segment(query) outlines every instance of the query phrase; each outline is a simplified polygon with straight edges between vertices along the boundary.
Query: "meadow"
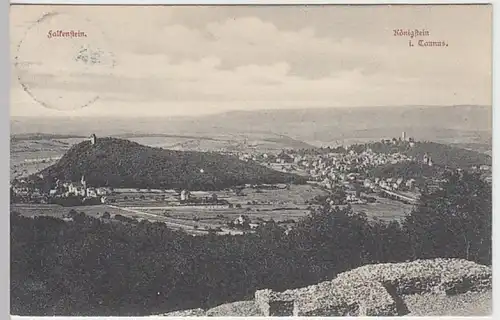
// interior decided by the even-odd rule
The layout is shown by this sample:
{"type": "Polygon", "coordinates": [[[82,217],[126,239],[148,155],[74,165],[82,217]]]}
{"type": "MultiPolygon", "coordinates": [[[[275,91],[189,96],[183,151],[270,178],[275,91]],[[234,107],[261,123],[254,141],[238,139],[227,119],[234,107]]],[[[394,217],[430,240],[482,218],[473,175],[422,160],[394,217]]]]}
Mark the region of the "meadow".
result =
{"type": "Polygon", "coordinates": [[[27,217],[42,216],[48,216],[63,219],[72,209],[78,212],[83,212],[87,215],[95,217],[100,217],[104,212],[108,212],[112,217],[116,214],[123,214],[123,210],[105,205],[93,205],[85,206],[65,207],[55,204],[24,204],[16,203],[10,205],[11,211],[20,213],[22,215],[27,217]]]}
{"type": "MultiPolygon", "coordinates": [[[[326,195],[327,192],[313,185],[292,185],[287,189],[273,189],[245,188],[237,193],[232,190],[225,190],[213,192],[193,191],[191,196],[199,198],[210,197],[216,193],[218,200],[226,200],[232,205],[179,205],[179,194],[173,190],[156,190],[116,189],[114,195],[109,197],[114,203],[100,205],[67,207],[51,204],[13,204],[11,209],[26,217],[42,215],[63,218],[71,209],[95,217],[102,217],[103,212],[108,212],[112,219],[117,214],[138,220],[144,220],[162,222],[174,229],[182,229],[191,234],[204,234],[210,229],[217,229],[221,233],[235,233],[226,226],[242,215],[248,216],[252,225],[273,221],[283,226],[293,226],[301,219],[307,216],[313,207],[305,202],[317,196],[326,195]]],[[[370,220],[380,220],[385,221],[400,220],[410,212],[413,206],[375,195],[377,202],[366,204],[351,204],[353,212],[364,212],[370,220]]]]}
{"type": "Polygon", "coordinates": [[[372,196],[378,200],[374,203],[360,204],[353,204],[351,205],[354,212],[365,212],[368,218],[373,219],[379,219],[385,221],[400,220],[410,213],[414,205],[407,204],[375,195],[369,195],[372,196]]]}

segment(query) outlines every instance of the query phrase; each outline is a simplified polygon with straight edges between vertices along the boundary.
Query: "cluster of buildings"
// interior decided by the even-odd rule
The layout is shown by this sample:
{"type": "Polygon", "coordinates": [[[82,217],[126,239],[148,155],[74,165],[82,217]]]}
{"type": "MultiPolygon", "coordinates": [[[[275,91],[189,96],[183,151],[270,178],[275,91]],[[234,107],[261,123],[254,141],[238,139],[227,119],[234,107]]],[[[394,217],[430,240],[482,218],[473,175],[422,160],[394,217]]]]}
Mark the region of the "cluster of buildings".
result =
{"type": "MultiPolygon", "coordinates": [[[[48,192],[51,197],[67,197],[74,196],[84,198],[95,198],[99,197],[103,198],[111,194],[112,192],[110,188],[100,187],[94,187],[88,186],[84,176],[82,176],[79,183],[71,182],[63,182],[57,179],[55,187],[48,192]]],[[[105,198],[102,200],[105,201],[105,198]]]]}
{"type": "MultiPolygon", "coordinates": [[[[242,155],[239,159],[250,160],[256,160],[274,167],[278,166],[282,171],[295,172],[301,172],[308,176],[311,181],[327,189],[333,190],[340,187],[347,192],[346,199],[347,203],[356,203],[364,201],[360,198],[359,189],[377,191],[385,190],[391,192],[408,191],[413,192],[417,190],[416,179],[404,177],[383,177],[377,178],[369,177],[367,173],[372,168],[383,165],[410,162],[418,162],[428,166],[433,166],[431,155],[426,154],[421,158],[411,157],[402,152],[395,151],[391,152],[375,152],[370,147],[365,148],[352,148],[343,152],[326,152],[322,153],[298,151],[292,150],[273,156],[267,154],[257,155],[242,155]]],[[[408,147],[412,148],[416,143],[413,138],[408,138],[404,131],[400,138],[387,139],[382,142],[395,150],[399,149],[391,145],[408,147]]]]}
{"type": "Polygon", "coordinates": [[[310,157],[297,155],[294,159],[294,165],[301,169],[305,170],[314,180],[321,180],[327,177],[335,181],[353,180],[349,173],[355,173],[364,172],[365,169],[390,163],[394,164],[407,161],[415,160],[405,155],[398,153],[389,154],[375,153],[370,149],[361,153],[357,153],[352,149],[346,154],[330,153],[323,155],[310,157]]]}
{"type": "Polygon", "coordinates": [[[231,228],[239,229],[244,230],[254,230],[258,228],[259,226],[264,225],[269,222],[263,221],[257,222],[252,222],[252,221],[248,215],[241,214],[243,215],[240,215],[232,221],[228,223],[228,227],[231,228]]]}
{"type": "Polygon", "coordinates": [[[11,184],[10,189],[10,202],[29,202],[44,203],[48,203],[48,197],[41,190],[37,188],[33,188],[28,185],[23,181],[17,183],[11,184]]]}
{"type": "MultiPolygon", "coordinates": [[[[390,189],[400,189],[404,187],[413,188],[414,180],[404,181],[403,177],[399,178],[375,179],[373,181],[367,178],[365,173],[369,169],[383,165],[417,161],[415,157],[410,157],[400,152],[388,153],[378,153],[369,148],[359,152],[353,150],[343,153],[332,152],[321,154],[306,154],[290,151],[286,153],[282,153],[276,157],[275,162],[281,164],[283,169],[287,171],[294,170],[299,170],[304,172],[309,176],[312,181],[318,182],[328,189],[332,189],[336,186],[350,184],[356,181],[362,183],[367,187],[377,186],[390,189]]],[[[423,158],[422,163],[426,165],[432,166],[432,160],[430,156],[426,154],[423,158]]]]}
{"type": "Polygon", "coordinates": [[[412,178],[406,180],[400,177],[398,178],[377,178],[371,179],[365,179],[363,186],[370,189],[375,190],[378,188],[381,188],[386,190],[399,191],[415,191],[416,187],[416,179],[412,178]]]}
{"type": "Polygon", "coordinates": [[[11,197],[17,200],[17,202],[40,203],[50,203],[56,200],[63,200],[71,198],[78,198],[82,200],[94,200],[94,202],[98,202],[105,203],[108,195],[112,194],[112,190],[109,188],[88,186],[84,176],[82,176],[80,182],[64,182],[60,180],[56,181],[55,185],[49,185],[45,188],[36,187],[29,184],[26,180],[17,181],[11,185],[11,197]]]}

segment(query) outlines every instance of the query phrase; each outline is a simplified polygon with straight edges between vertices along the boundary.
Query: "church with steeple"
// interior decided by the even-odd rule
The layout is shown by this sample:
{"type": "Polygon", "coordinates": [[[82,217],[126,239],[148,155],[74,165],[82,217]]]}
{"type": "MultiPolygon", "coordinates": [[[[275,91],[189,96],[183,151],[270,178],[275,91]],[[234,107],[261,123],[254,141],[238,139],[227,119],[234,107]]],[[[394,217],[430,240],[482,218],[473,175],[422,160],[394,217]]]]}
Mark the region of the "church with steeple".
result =
{"type": "Polygon", "coordinates": [[[85,177],[86,176],[82,175],[81,179],[80,183],[81,181],[81,185],[85,191],[85,194],[87,189],[87,184],[85,178],[85,177]]]}

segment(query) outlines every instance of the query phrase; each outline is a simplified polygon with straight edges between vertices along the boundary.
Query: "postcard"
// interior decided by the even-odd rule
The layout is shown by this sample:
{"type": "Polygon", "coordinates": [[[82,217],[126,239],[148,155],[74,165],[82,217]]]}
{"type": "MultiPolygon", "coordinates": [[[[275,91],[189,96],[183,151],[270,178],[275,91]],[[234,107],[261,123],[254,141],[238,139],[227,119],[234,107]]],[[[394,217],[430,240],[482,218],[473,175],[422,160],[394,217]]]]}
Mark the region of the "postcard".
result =
{"type": "Polygon", "coordinates": [[[492,311],[492,5],[213,5],[209,6],[141,5],[10,5],[11,96],[10,115],[10,314],[18,316],[377,316],[489,316],[492,311]]]}

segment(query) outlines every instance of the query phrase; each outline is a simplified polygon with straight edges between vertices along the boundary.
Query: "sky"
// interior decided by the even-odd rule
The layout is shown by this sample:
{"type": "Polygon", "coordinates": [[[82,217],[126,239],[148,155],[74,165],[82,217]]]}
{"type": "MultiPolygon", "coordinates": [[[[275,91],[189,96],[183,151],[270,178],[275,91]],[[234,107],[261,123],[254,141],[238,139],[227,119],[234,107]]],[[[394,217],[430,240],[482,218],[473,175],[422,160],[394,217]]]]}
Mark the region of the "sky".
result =
{"type": "Polygon", "coordinates": [[[479,5],[407,6],[177,6],[27,6],[13,5],[10,12],[12,69],[11,76],[11,116],[160,116],[192,116],[235,110],[279,109],[325,107],[428,105],[492,105],[492,7],[479,5]],[[409,36],[394,36],[394,29],[427,30],[429,35],[412,39],[414,46],[409,47],[409,36]],[[48,37],[49,31],[83,31],[87,37],[72,38],[48,37]],[[448,47],[419,47],[418,40],[447,42],[448,47]]]}

